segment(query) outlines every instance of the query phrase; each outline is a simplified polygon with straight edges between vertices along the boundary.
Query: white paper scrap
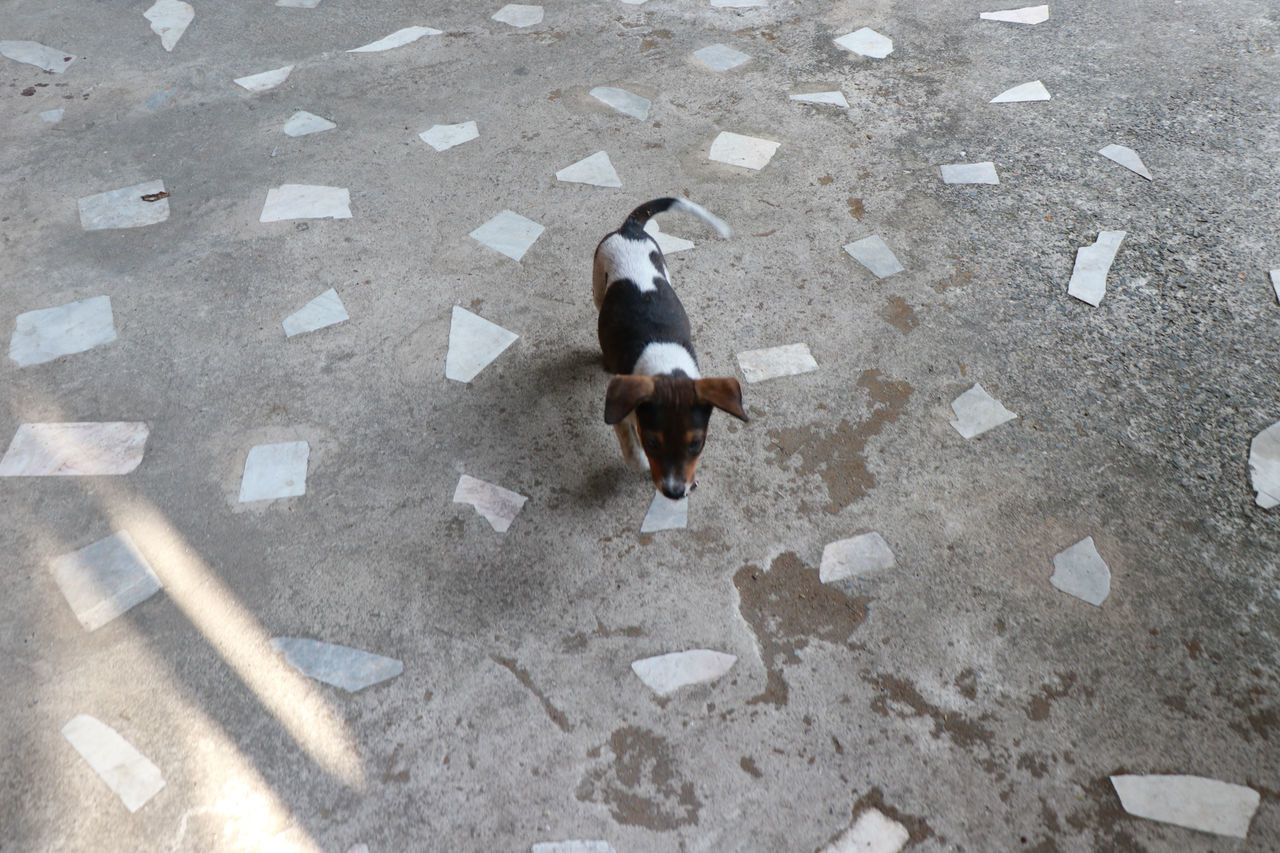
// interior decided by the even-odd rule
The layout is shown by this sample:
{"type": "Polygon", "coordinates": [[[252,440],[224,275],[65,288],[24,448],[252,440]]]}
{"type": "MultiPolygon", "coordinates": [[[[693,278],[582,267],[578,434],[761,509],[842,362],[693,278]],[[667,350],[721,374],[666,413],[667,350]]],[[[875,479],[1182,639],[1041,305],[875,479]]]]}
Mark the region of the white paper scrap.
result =
{"type": "Polygon", "coordinates": [[[1050,93],[1041,81],[1037,80],[1016,86],[1005,91],[993,98],[989,103],[1007,103],[1041,101],[1047,101],[1051,99],[1050,93]]]}
{"type": "Polygon", "coordinates": [[[589,94],[593,97],[617,111],[640,120],[646,120],[651,104],[650,100],[625,90],[613,87],[598,86],[590,90],[589,94]]]}
{"type": "Polygon", "coordinates": [[[380,52],[403,46],[416,41],[425,36],[442,34],[442,31],[427,26],[411,26],[399,30],[381,39],[347,51],[361,53],[380,52]]]}
{"type": "Polygon", "coordinates": [[[1280,420],[1253,437],[1250,446],[1249,464],[1252,488],[1256,493],[1256,504],[1266,510],[1280,505],[1280,420]]]}
{"type": "Polygon", "coordinates": [[[1047,4],[1038,6],[979,13],[982,20],[1028,24],[1037,24],[1046,21],[1049,16],[1049,8],[1047,4]]]}
{"type": "Polygon", "coordinates": [[[305,440],[253,446],[250,450],[246,459],[238,502],[242,503],[300,496],[305,494],[309,447],[305,440]]]}
{"type": "Polygon", "coordinates": [[[335,128],[337,125],[333,122],[307,111],[297,111],[287,120],[283,127],[283,132],[290,137],[298,137],[324,131],[335,128]]]}
{"type": "Polygon", "coordinates": [[[980,384],[976,384],[950,404],[956,417],[949,423],[966,439],[971,439],[997,426],[1017,418],[1016,414],[1008,410],[997,400],[990,396],[980,384]]]}
{"type": "Polygon", "coordinates": [[[663,256],[694,248],[694,242],[661,231],[656,219],[651,219],[645,226],[644,230],[654,237],[663,256]]]}
{"type": "Polygon", "coordinates": [[[711,0],[711,6],[718,8],[747,8],[760,7],[768,5],[768,0],[711,0]]]}
{"type": "Polygon", "coordinates": [[[1126,232],[1122,231],[1102,231],[1094,244],[1082,247],[1078,250],[1068,289],[1069,295],[1096,307],[1105,294],[1107,274],[1126,232]]]}
{"type": "Polygon", "coordinates": [[[135,469],[142,460],[149,431],[145,423],[133,422],[70,422],[66,423],[25,423],[20,425],[0,463],[0,476],[86,476],[127,474],[135,469]]]}
{"type": "MultiPolygon", "coordinates": [[[[530,853],[616,853],[615,849],[607,841],[597,840],[590,841],[580,840],[567,840],[558,842],[543,842],[535,843],[531,846],[530,853]]],[[[625,3],[629,2],[635,5],[645,0],[621,0],[625,3]]]]}
{"type": "Polygon", "coordinates": [[[543,20],[544,10],[542,6],[538,5],[508,4],[493,15],[491,19],[519,28],[529,27],[538,24],[543,20]]]}
{"type": "Polygon", "coordinates": [[[878,235],[873,235],[848,244],[843,247],[845,251],[879,278],[884,278],[905,270],[892,251],[878,235]]]}
{"type": "Polygon", "coordinates": [[[1116,144],[1111,144],[1098,151],[1100,155],[1115,162],[1132,171],[1149,181],[1153,180],[1152,176],[1143,163],[1140,157],[1133,149],[1116,144]]]}
{"type": "Polygon", "coordinates": [[[162,588],[162,584],[128,533],[122,530],[83,548],[56,558],[52,565],[54,579],[82,626],[89,631],[96,630],[150,597],[162,588]]]}
{"type": "Polygon", "coordinates": [[[1215,834],[1245,839],[1252,818],[1260,802],[1260,793],[1249,787],[1192,775],[1117,775],[1110,778],[1125,811],[1136,816],[1215,834]]]}
{"type": "Polygon", "coordinates": [[[319,218],[351,219],[349,189],[316,185],[285,184],[277,188],[269,189],[259,221],[263,223],[287,220],[319,218]]]}
{"type": "Polygon", "coordinates": [[[849,104],[843,92],[838,91],[830,91],[788,95],[790,100],[811,103],[836,106],[848,109],[849,104]]]}
{"type": "Polygon", "coordinates": [[[78,199],[80,222],[84,230],[97,230],[142,227],[163,222],[169,218],[169,204],[163,181],[154,180],[78,199]]]}
{"type": "Polygon", "coordinates": [[[869,808],[860,813],[856,821],[837,838],[819,852],[822,853],[897,853],[903,849],[909,839],[909,832],[906,827],[874,808],[869,808]]]}
{"type": "Polygon", "coordinates": [[[16,61],[36,66],[48,72],[61,73],[75,60],[75,56],[32,41],[0,41],[0,55],[16,61]]]}
{"type": "Polygon", "coordinates": [[[450,125],[435,125],[418,135],[425,142],[437,151],[443,151],[472,140],[478,138],[478,130],[476,121],[467,121],[462,123],[450,125]]]}
{"type": "Polygon", "coordinates": [[[643,520],[641,526],[641,533],[648,533],[674,529],[683,529],[687,527],[688,515],[688,499],[671,500],[659,491],[655,491],[654,496],[643,520]]]}
{"type": "Polygon", "coordinates": [[[818,366],[805,342],[742,352],[737,355],[740,368],[746,381],[750,384],[780,377],[801,374],[817,370],[818,366]]]}
{"type": "Polygon", "coordinates": [[[760,138],[752,137],[729,132],[721,132],[712,143],[709,154],[711,160],[758,171],[767,165],[779,147],[780,143],[760,138]]]}
{"type": "Polygon", "coordinates": [[[321,0],[276,0],[275,5],[279,7],[300,8],[310,9],[318,7],[321,0]]]}
{"type": "Polygon", "coordinates": [[[950,164],[939,166],[945,184],[999,184],[999,179],[993,162],[988,161],[970,164],[950,164]]]}
{"type": "Polygon", "coordinates": [[[282,84],[288,77],[295,66],[291,64],[283,67],[239,78],[235,78],[233,82],[247,90],[256,93],[270,90],[282,84]]]}
{"type": "Polygon", "coordinates": [[[109,296],[104,295],[66,304],[58,307],[29,311],[18,315],[9,348],[9,357],[21,367],[44,363],[65,355],[79,353],[115,340],[117,336],[109,296]]]}
{"type": "Polygon", "coordinates": [[[139,809],[165,786],[160,770],[113,729],[90,715],[80,714],[69,721],[61,730],[62,734],[88,764],[120,799],[131,814],[139,809]]]}
{"type": "Polygon", "coordinates": [[[886,58],[893,50],[893,43],[891,39],[869,28],[865,27],[853,32],[849,33],[834,40],[837,45],[856,54],[872,58],[886,58]]]}
{"type": "Polygon", "coordinates": [[[824,547],[820,568],[820,581],[826,583],[869,574],[891,568],[895,565],[895,558],[888,545],[878,532],[872,532],[830,543],[824,547]]]}
{"type": "Polygon", "coordinates": [[[518,335],[459,306],[453,306],[445,370],[446,378],[461,382],[469,382],[517,339],[518,335]]]}
{"type": "Polygon", "coordinates": [[[399,660],[352,648],[304,638],[278,637],[270,640],[272,647],[281,652],[289,664],[309,677],[351,693],[400,675],[403,671],[403,663],[399,660]]]}
{"type": "Polygon", "coordinates": [[[723,72],[732,69],[749,61],[751,57],[746,54],[722,44],[714,44],[694,51],[694,55],[713,70],[723,72]]]}
{"type": "Polygon", "coordinates": [[[722,676],[733,666],[737,659],[734,655],[707,649],[697,649],[666,654],[634,661],[630,668],[648,687],[661,696],[667,696],[683,686],[715,680],[722,676]]]}
{"type": "Polygon", "coordinates": [[[65,110],[61,108],[44,111],[40,113],[41,118],[47,123],[52,124],[59,122],[63,117],[65,110]]]}
{"type": "Polygon", "coordinates": [[[157,0],[143,15],[149,21],[152,31],[160,36],[163,49],[171,52],[193,19],[194,11],[191,5],[181,0],[157,0]]]}
{"type": "Polygon", "coordinates": [[[1054,572],[1050,579],[1051,584],[1056,588],[1096,606],[1100,606],[1110,593],[1110,569],[1097,551],[1091,535],[1055,555],[1053,559],[1054,572]]]}
{"type": "Polygon", "coordinates": [[[302,308],[285,318],[282,324],[287,337],[316,330],[348,320],[349,316],[335,289],[331,288],[312,300],[302,308]]]}
{"type": "Polygon", "coordinates": [[[492,249],[518,262],[541,234],[545,230],[543,226],[509,210],[504,211],[471,232],[469,236],[492,249]]]}
{"type": "Polygon", "coordinates": [[[496,532],[503,533],[507,531],[527,500],[526,496],[473,477],[463,474],[460,478],[453,497],[453,503],[470,503],[489,523],[496,532]]]}
{"type": "Polygon", "coordinates": [[[1276,295],[1277,301],[1280,301],[1280,268],[1271,270],[1269,274],[1270,276],[1271,283],[1276,295]]]}
{"type": "Polygon", "coordinates": [[[621,187],[621,182],[606,152],[599,151],[556,172],[556,177],[558,181],[582,183],[603,187],[621,187]]]}

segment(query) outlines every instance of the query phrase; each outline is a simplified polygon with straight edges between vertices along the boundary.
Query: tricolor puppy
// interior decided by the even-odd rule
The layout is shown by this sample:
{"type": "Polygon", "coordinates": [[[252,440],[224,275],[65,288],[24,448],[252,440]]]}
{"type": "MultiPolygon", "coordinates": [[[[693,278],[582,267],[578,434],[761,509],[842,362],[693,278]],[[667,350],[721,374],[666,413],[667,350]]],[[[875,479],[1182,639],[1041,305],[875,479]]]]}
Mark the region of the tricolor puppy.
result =
{"type": "Polygon", "coordinates": [[[669,282],[664,258],[655,240],[643,230],[651,216],[673,209],[693,214],[713,225],[724,238],[730,236],[729,226],[697,204],[678,198],[659,198],[637,207],[618,230],[605,237],[595,250],[592,293],[599,312],[598,331],[605,369],[617,375],[610,380],[606,396],[605,422],[615,428],[624,458],[641,471],[647,466],[656,485],[668,499],[681,499],[696,486],[695,471],[703,447],[713,406],[746,422],[739,383],[735,378],[702,378],[697,364],[688,316],[669,282]]]}

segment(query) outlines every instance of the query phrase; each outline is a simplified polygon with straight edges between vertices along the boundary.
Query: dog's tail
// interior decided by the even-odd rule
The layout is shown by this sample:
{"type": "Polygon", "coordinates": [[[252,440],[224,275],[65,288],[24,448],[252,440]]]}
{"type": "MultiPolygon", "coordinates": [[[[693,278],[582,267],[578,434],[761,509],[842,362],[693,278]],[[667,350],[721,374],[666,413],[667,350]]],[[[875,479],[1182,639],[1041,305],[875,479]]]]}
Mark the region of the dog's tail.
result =
{"type": "Polygon", "coordinates": [[[677,210],[695,215],[713,226],[722,237],[727,238],[731,236],[731,229],[726,223],[699,205],[689,200],[671,197],[665,197],[648,201],[632,211],[620,230],[625,233],[634,231],[636,236],[640,236],[647,222],[656,214],[672,210],[677,210]]]}

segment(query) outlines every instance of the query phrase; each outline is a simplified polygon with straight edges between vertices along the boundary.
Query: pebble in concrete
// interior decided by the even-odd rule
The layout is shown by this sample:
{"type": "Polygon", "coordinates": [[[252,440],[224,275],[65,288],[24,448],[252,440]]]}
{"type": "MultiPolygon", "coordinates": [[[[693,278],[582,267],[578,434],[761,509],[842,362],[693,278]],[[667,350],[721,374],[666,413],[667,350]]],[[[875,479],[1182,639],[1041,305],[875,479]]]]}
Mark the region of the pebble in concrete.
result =
{"type": "Polygon", "coordinates": [[[790,100],[801,102],[835,106],[848,109],[849,104],[842,91],[831,91],[796,94],[792,94],[788,96],[790,100]]]}
{"type": "Polygon", "coordinates": [[[403,664],[399,660],[356,649],[305,638],[277,637],[270,640],[272,647],[281,652],[289,664],[309,677],[350,692],[354,692],[400,675],[403,671],[403,664]]]}
{"type": "Polygon", "coordinates": [[[863,265],[878,278],[884,278],[901,272],[905,269],[881,237],[872,235],[863,239],[846,244],[843,248],[853,258],[863,265]]]}
{"type": "Polygon", "coordinates": [[[493,20],[505,23],[517,28],[523,28],[535,25],[542,22],[544,15],[544,10],[542,6],[538,5],[508,4],[492,16],[493,20]]]}
{"type": "Polygon", "coordinates": [[[556,172],[556,179],[563,182],[572,182],[612,188],[621,187],[621,182],[606,152],[601,150],[556,172]]]}
{"type": "Polygon", "coordinates": [[[779,147],[780,143],[760,138],[728,132],[721,132],[712,143],[709,153],[710,160],[754,170],[759,170],[769,163],[779,147]]]}
{"type": "Polygon", "coordinates": [[[171,52],[193,19],[194,11],[191,5],[181,0],[157,0],[144,14],[154,33],[160,36],[164,50],[171,52]]]}
{"type": "Polygon", "coordinates": [[[249,91],[255,93],[267,91],[280,85],[288,78],[294,68],[292,64],[283,67],[233,79],[236,84],[249,91]]]}
{"type": "Polygon", "coordinates": [[[943,181],[947,184],[983,184],[994,185],[999,184],[999,178],[993,162],[985,161],[980,163],[962,164],[949,164],[940,166],[943,181]]]}
{"type": "Polygon", "coordinates": [[[844,35],[834,40],[837,45],[856,54],[871,58],[884,58],[891,54],[894,48],[891,39],[869,28],[865,27],[844,35]]]}
{"type": "Polygon", "coordinates": [[[820,568],[820,580],[824,583],[834,582],[848,578],[862,576],[889,569],[895,565],[895,558],[887,543],[877,531],[830,543],[824,547],[820,568]]]}
{"type": "Polygon", "coordinates": [[[909,839],[909,832],[906,827],[874,808],[869,808],[858,815],[857,819],[838,837],[820,851],[820,853],[898,853],[905,845],[909,839]]]}
{"type": "Polygon", "coordinates": [[[806,343],[796,343],[770,348],[747,351],[738,354],[737,358],[745,380],[750,384],[775,378],[812,372],[819,368],[806,343]]]}
{"type": "Polygon", "coordinates": [[[168,219],[170,211],[167,194],[162,180],[153,180],[78,199],[78,207],[81,226],[85,231],[141,227],[161,223],[168,219]]]}
{"type": "Polygon", "coordinates": [[[145,423],[133,422],[70,422],[66,423],[27,423],[20,425],[5,454],[0,460],[0,476],[94,476],[127,474],[134,470],[142,460],[149,431],[145,423]]]}
{"type": "Polygon", "coordinates": [[[539,224],[509,210],[504,211],[471,232],[469,236],[492,249],[518,262],[537,239],[545,229],[539,224]]]}
{"type": "Polygon", "coordinates": [[[654,496],[642,522],[641,533],[648,533],[674,529],[683,529],[687,527],[688,517],[688,499],[672,500],[668,498],[660,492],[655,492],[654,496]]]}
{"type": "Polygon", "coordinates": [[[650,100],[620,88],[600,86],[590,90],[589,94],[593,97],[617,111],[640,120],[646,120],[651,104],[650,100]]]}
{"type": "Polygon", "coordinates": [[[1132,815],[1188,828],[1230,837],[1246,838],[1252,818],[1260,802],[1260,793],[1248,787],[1192,775],[1117,775],[1109,777],[1125,811],[1132,815]]]}
{"type": "Polygon", "coordinates": [[[443,151],[461,144],[478,138],[478,129],[475,121],[468,121],[457,124],[449,125],[435,125],[418,135],[425,142],[437,151],[443,151]]]}
{"type": "Polygon", "coordinates": [[[33,41],[6,41],[0,41],[0,55],[19,62],[36,66],[47,72],[62,73],[77,57],[33,41]]]}
{"type": "Polygon", "coordinates": [[[671,653],[634,661],[631,665],[632,671],[651,689],[660,696],[667,696],[682,687],[698,683],[713,681],[721,677],[733,666],[737,659],[734,655],[707,649],[697,649],[688,651],[671,653]]]}
{"type": "Polygon", "coordinates": [[[112,728],[88,714],[79,714],[60,730],[65,738],[98,775],[119,798],[131,813],[138,810],[165,786],[160,770],[112,728]]]}
{"type": "Polygon", "coordinates": [[[1153,180],[1152,176],[1143,163],[1140,157],[1133,149],[1116,144],[1111,144],[1098,151],[1100,155],[1119,164],[1149,181],[1153,180]]]}
{"type": "Polygon", "coordinates": [[[1049,8],[1047,4],[1038,6],[1021,8],[980,13],[980,18],[984,20],[1034,25],[1046,21],[1049,16],[1049,8]]]}
{"type": "Polygon", "coordinates": [[[1252,486],[1256,493],[1256,504],[1266,510],[1280,505],[1280,420],[1253,437],[1250,446],[1249,466],[1252,486]]]}
{"type": "MultiPolygon", "coordinates": [[[[566,840],[568,841],[534,843],[530,849],[530,853],[615,853],[615,849],[608,842],[600,840],[587,841],[583,840],[566,840]]],[[[622,0],[637,5],[637,0],[622,0]]]]}
{"type": "Polygon", "coordinates": [[[426,26],[411,26],[399,30],[371,43],[350,50],[346,52],[366,53],[386,51],[409,44],[429,35],[441,35],[442,31],[426,26]]]}
{"type": "Polygon", "coordinates": [[[645,225],[645,231],[655,238],[664,256],[694,248],[695,244],[691,241],[661,231],[656,219],[652,219],[645,225]]]}
{"type": "Polygon", "coordinates": [[[305,494],[309,447],[307,441],[296,441],[254,446],[250,450],[246,459],[238,501],[242,503],[300,496],[305,494]]]}
{"type": "Polygon", "coordinates": [[[29,311],[18,315],[9,348],[9,357],[21,367],[44,363],[62,356],[83,352],[116,339],[117,335],[109,296],[102,295],[52,308],[29,311]]]}
{"type": "Polygon", "coordinates": [[[1041,81],[1037,80],[1016,86],[1005,91],[993,98],[989,103],[1009,103],[1043,101],[1047,101],[1051,99],[1050,93],[1041,81]]]}
{"type": "Polygon", "coordinates": [[[309,302],[302,308],[285,318],[282,324],[287,338],[298,334],[313,331],[348,320],[349,316],[335,289],[331,288],[309,302]]]}
{"type": "Polygon", "coordinates": [[[307,111],[297,111],[287,120],[283,127],[283,132],[290,137],[298,137],[324,131],[335,128],[337,125],[333,122],[307,111]]]}
{"type": "Polygon", "coordinates": [[[717,43],[696,50],[692,53],[710,68],[716,71],[723,72],[739,66],[749,61],[751,57],[746,54],[722,44],[717,43]]]}
{"type": "Polygon", "coordinates": [[[52,569],[55,581],[79,621],[86,630],[96,630],[153,595],[162,588],[162,584],[128,533],[122,530],[76,551],[60,556],[53,562],[52,569]]]}
{"type": "Polygon", "coordinates": [[[1069,295],[1096,307],[1105,294],[1107,274],[1126,232],[1122,231],[1101,231],[1095,244],[1081,247],[1078,251],[1068,289],[1069,295]]]}
{"type": "Polygon", "coordinates": [[[315,185],[285,184],[277,188],[269,189],[259,221],[263,223],[287,220],[321,218],[346,219],[351,218],[349,189],[344,188],[315,185]]]}
{"type": "Polygon", "coordinates": [[[1055,555],[1053,559],[1054,572],[1050,579],[1051,584],[1058,589],[1096,606],[1100,606],[1109,595],[1111,577],[1109,568],[1096,549],[1091,535],[1055,555]]]}
{"type": "Polygon", "coordinates": [[[471,504],[489,523],[496,532],[505,533],[508,529],[527,501],[527,497],[515,492],[464,474],[460,478],[453,497],[453,502],[471,504]]]}
{"type": "Polygon", "coordinates": [[[461,382],[469,382],[520,336],[457,305],[452,310],[449,344],[446,356],[445,374],[448,379],[461,382]]]}
{"type": "Polygon", "coordinates": [[[950,404],[956,417],[949,423],[966,439],[970,439],[1011,420],[1018,418],[1016,414],[1008,410],[997,400],[989,395],[980,384],[976,384],[950,404]]]}

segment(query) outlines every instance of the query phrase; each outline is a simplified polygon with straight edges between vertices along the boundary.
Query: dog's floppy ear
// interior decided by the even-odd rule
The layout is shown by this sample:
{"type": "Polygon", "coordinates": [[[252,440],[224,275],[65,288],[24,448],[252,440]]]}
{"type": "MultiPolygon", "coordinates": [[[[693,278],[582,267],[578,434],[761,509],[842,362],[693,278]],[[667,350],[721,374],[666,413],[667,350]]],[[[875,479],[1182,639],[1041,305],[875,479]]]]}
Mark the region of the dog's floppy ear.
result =
{"type": "Polygon", "coordinates": [[[605,407],[605,423],[611,425],[619,423],[639,405],[652,397],[654,386],[653,377],[637,375],[619,375],[610,380],[607,391],[605,407]]]}
{"type": "Polygon", "coordinates": [[[745,422],[749,420],[743,408],[740,385],[736,377],[699,379],[695,381],[695,389],[699,400],[712,405],[745,422]]]}

